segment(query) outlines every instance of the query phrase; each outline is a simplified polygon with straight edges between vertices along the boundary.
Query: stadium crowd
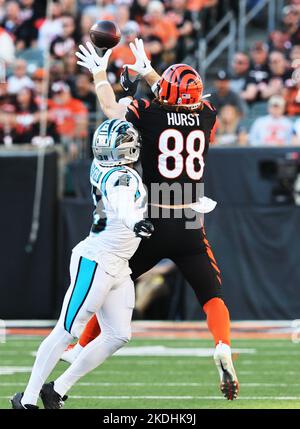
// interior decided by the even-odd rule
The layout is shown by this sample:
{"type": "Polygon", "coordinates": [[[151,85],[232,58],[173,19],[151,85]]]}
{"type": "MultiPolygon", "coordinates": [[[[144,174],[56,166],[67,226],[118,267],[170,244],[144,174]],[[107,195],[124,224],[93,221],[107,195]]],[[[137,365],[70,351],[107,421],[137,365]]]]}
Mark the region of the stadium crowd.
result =
{"type": "MultiPolygon", "coordinates": [[[[122,32],[121,42],[113,51],[109,68],[109,77],[119,97],[123,95],[118,81],[124,63],[134,61],[128,43],[138,36],[143,38],[147,52],[155,68],[160,71],[172,63],[183,61],[185,57],[196,52],[199,38],[203,37],[230,8],[238,16],[238,1],[200,0],[53,0],[48,16],[46,12],[46,1],[28,0],[0,0],[0,68],[3,76],[0,85],[0,144],[39,143],[40,123],[47,118],[47,133],[55,143],[63,144],[72,160],[78,156],[79,148],[87,139],[95,122],[95,114],[99,109],[90,74],[77,66],[75,52],[79,43],[85,43],[89,38],[89,29],[97,19],[110,19],[116,21],[122,32]],[[44,53],[50,51],[49,86],[47,106],[43,104],[46,75],[44,53]]],[[[215,144],[224,145],[277,145],[300,144],[300,103],[300,0],[286,1],[282,14],[282,21],[266,39],[255,41],[248,52],[235,52],[230,70],[220,70],[214,80],[211,99],[219,113],[215,144]],[[257,109],[264,114],[248,126],[247,120],[257,109]]],[[[141,85],[140,92],[146,91],[141,85]]]]}

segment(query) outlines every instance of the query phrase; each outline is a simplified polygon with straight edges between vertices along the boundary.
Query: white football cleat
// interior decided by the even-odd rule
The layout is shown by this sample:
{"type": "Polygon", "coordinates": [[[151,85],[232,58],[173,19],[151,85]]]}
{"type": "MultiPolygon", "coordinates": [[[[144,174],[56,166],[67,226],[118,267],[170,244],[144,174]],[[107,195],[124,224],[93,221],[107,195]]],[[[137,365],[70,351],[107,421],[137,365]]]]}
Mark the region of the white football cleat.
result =
{"type": "Polygon", "coordinates": [[[231,351],[230,347],[226,344],[220,342],[216,347],[214,355],[214,360],[218,369],[220,377],[220,389],[226,399],[231,400],[237,399],[238,394],[239,390],[239,385],[238,381],[233,364],[231,355],[231,351]]]}
{"type": "Polygon", "coordinates": [[[72,364],[77,357],[79,355],[83,348],[79,343],[75,343],[77,344],[75,346],[71,345],[67,347],[67,348],[63,353],[61,357],[61,360],[66,362],[72,364]]]}

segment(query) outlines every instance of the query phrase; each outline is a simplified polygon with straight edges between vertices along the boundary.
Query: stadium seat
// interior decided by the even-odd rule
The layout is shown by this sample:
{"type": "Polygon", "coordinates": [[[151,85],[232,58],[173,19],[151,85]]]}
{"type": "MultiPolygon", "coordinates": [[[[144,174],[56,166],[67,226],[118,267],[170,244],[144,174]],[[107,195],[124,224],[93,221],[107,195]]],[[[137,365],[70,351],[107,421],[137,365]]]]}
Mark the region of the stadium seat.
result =
{"type": "Polygon", "coordinates": [[[258,102],[253,104],[251,110],[250,108],[250,113],[251,117],[255,118],[263,116],[267,114],[267,102],[258,102]]]}
{"type": "Polygon", "coordinates": [[[23,51],[17,54],[17,57],[26,60],[28,64],[28,68],[30,71],[30,68],[34,68],[34,69],[43,67],[44,59],[42,50],[41,50],[37,48],[31,48],[23,51]]]}

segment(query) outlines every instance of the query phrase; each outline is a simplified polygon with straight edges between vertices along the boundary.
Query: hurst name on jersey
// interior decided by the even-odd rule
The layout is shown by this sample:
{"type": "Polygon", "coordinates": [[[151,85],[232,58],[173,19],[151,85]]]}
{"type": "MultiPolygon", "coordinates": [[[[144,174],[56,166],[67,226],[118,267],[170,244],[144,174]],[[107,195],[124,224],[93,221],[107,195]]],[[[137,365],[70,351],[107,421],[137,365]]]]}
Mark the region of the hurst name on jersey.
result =
{"type": "Polygon", "coordinates": [[[169,126],[196,126],[200,127],[200,117],[198,113],[187,113],[189,114],[183,113],[171,112],[167,112],[167,121],[169,126]]]}

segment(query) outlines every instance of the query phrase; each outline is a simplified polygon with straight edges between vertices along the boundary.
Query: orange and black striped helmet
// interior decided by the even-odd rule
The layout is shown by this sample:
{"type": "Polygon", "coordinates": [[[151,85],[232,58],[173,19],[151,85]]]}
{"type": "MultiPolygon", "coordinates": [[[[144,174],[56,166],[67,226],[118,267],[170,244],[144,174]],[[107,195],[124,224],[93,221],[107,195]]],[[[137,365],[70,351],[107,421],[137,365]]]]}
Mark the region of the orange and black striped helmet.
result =
{"type": "Polygon", "coordinates": [[[174,64],[165,70],[159,82],[159,89],[158,94],[159,100],[168,105],[190,106],[191,108],[196,107],[200,104],[203,91],[203,84],[200,75],[191,66],[184,64],[174,64]]]}

